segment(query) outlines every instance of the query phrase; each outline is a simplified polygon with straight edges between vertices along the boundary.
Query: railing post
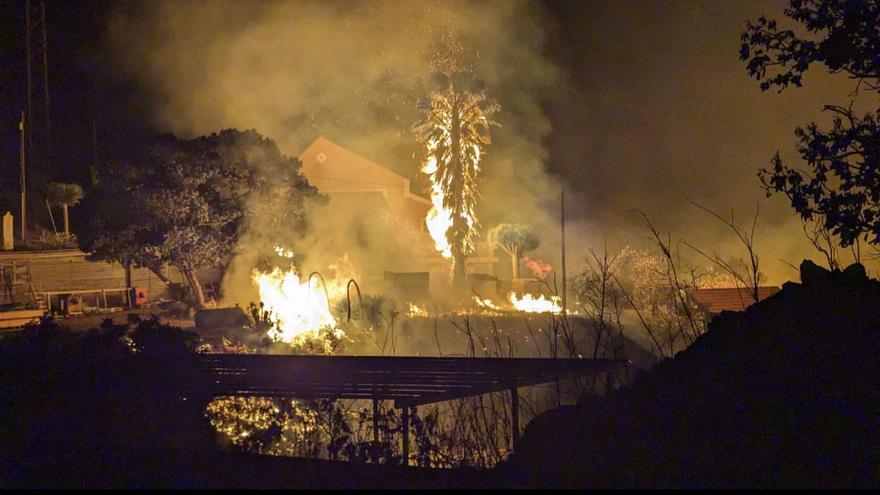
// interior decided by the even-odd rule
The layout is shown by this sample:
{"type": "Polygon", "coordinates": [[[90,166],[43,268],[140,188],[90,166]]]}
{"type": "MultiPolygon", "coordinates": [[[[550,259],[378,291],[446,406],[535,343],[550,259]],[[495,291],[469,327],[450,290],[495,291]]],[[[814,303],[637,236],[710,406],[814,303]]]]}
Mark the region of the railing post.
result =
{"type": "Polygon", "coordinates": [[[379,408],[377,399],[373,398],[372,400],[373,422],[373,440],[374,456],[372,460],[374,462],[378,462],[378,455],[380,450],[379,437],[379,408]]]}
{"type": "Polygon", "coordinates": [[[519,417],[519,400],[517,388],[515,385],[510,388],[511,402],[511,428],[512,446],[513,452],[518,453],[520,440],[519,417]]]}
{"type": "Polygon", "coordinates": [[[402,445],[403,457],[402,461],[404,466],[409,466],[409,428],[410,424],[409,411],[409,407],[405,406],[402,409],[402,429],[403,427],[402,435],[403,447],[402,445]]]}

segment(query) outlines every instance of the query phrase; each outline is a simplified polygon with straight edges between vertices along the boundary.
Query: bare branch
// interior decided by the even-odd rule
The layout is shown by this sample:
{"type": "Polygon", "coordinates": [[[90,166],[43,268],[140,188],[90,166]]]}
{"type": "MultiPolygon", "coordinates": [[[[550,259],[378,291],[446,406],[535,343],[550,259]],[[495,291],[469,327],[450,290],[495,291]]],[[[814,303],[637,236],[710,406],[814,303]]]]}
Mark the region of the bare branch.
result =
{"type": "MultiPolygon", "coordinates": [[[[751,289],[753,298],[755,302],[759,302],[759,293],[758,289],[760,281],[759,262],[759,258],[754,246],[754,237],[759,216],[760,206],[756,203],[756,209],[751,228],[748,235],[734,224],[733,213],[731,213],[731,219],[727,220],[714,211],[686,197],[688,202],[719,220],[729,228],[737,237],[748,253],[751,271],[748,282],[745,285],[751,289]]],[[[745,282],[744,277],[736,273],[727,263],[723,262],[718,255],[713,253],[713,257],[709,257],[689,243],[687,245],[696,250],[705,257],[722,267],[737,279],[745,282]]]]}

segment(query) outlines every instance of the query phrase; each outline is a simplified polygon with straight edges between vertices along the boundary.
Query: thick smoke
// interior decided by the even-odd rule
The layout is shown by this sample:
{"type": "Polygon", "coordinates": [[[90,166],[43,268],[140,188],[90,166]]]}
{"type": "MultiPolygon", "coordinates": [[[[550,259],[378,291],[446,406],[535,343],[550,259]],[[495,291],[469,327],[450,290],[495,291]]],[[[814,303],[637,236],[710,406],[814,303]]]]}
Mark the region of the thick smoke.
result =
{"type": "MultiPolygon", "coordinates": [[[[516,1],[479,2],[419,1],[250,2],[240,0],[203,2],[139,2],[119,8],[111,20],[107,39],[117,66],[140,87],[140,97],[153,102],[155,127],[186,136],[205,134],[224,128],[255,129],[276,141],[285,154],[297,156],[320,134],[413,180],[413,191],[424,195],[425,179],[419,173],[420,151],[410,129],[417,118],[418,100],[426,96],[430,77],[427,52],[440,33],[449,32],[473,45],[479,53],[479,76],[503,108],[483,165],[482,200],[477,212],[485,228],[502,221],[547,225],[542,201],[559,193],[545,172],[546,153],[541,142],[551,129],[542,109],[542,96],[550,93],[558,81],[558,70],[542,55],[543,31],[536,6],[516,1]]],[[[316,209],[311,236],[294,247],[312,269],[325,270],[332,261],[324,247],[343,244],[361,270],[369,260],[388,269],[407,269],[399,244],[382,238],[389,229],[374,225],[365,226],[367,240],[351,229],[346,219],[328,218],[329,211],[316,209]]],[[[245,241],[251,249],[231,268],[240,281],[259,252],[271,248],[252,236],[245,241]]]]}
{"type": "MultiPolygon", "coordinates": [[[[185,135],[206,134],[226,127],[253,128],[277,141],[284,153],[296,156],[319,134],[413,180],[413,191],[424,195],[425,181],[419,173],[418,148],[410,130],[429,78],[426,53],[437,34],[448,30],[479,48],[482,78],[503,107],[483,167],[479,216],[485,228],[500,222],[532,223],[538,227],[544,244],[532,256],[559,263],[559,190],[565,184],[567,195],[569,273],[580,270],[585,250],[647,244],[645,230],[632,209],[644,210],[662,231],[728,257],[745,255],[724,225],[687,203],[688,197],[728,216],[732,209],[740,225],[749,224],[756,204],[761,206],[757,243],[767,281],[778,284],[797,275],[788,265],[816,255],[805,239],[799,221],[782,197],[764,198],[755,173],[777,151],[793,162],[794,127],[820,117],[821,104],[843,102],[854,87],[846,78],[826,76],[820,66],[807,75],[805,88],[763,94],[738,60],[739,34],[747,20],[765,14],[781,18],[781,4],[770,2],[695,3],[575,2],[544,7],[528,2],[383,1],[261,2],[215,0],[211,2],[137,2],[117,8],[106,34],[116,68],[134,83],[157,128],[185,135]],[[542,108],[550,108],[551,123],[542,108]]],[[[347,243],[352,239],[342,220],[315,215],[313,236],[299,244],[312,268],[323,270],[330,262],[321,243],[347,243]]],[[[360,260],[400,261],[399,246],[386,246],[380,229],[372,230],[373,239],[353,245],[350,257],[360,260]]],[[[698,262],[697,255],[683,247],[681,253],[698,262]]],[[[242,274],[253,260],[242,260],[242,274]]]]}

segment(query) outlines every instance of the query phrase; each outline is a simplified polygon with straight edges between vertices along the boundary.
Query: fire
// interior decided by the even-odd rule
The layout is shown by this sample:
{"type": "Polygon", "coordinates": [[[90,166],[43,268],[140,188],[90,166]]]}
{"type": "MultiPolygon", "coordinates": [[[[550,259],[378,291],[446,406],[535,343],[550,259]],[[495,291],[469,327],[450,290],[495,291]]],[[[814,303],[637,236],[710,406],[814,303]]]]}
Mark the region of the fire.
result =
{"type": "Polygon", "coordinates": [[[498,311],[502,310],[502,308],[494,303],[491,299],[488,298],[482,299],[477,296],[473,296],[473,300],[474,300],[476,304],[482,308],[498,311]]]}
{"type": "MultiPolygon", "coordinates": [[[[322,272],[322,280],[325,284],[327,295],[332,302],[345,299],[348,291],[348,282],[353,279],[358,280],[360,275],[346,253],[333,264],[328,265],[326,270],[322,272]]],[[[311,282],[317,286],[319,283],[316,279],[311,282]]]]}
{"type": "Polygon", "coordinates": [[[289,258],[294,258],[295,255],[294,252],[279,245],[275,245],[274,249],[277,255],[282,257],[289,258]]]}
{"type": "Polygon", "coordinates": [[[436,155],[438,140],[432,139],[428,143],[428,158],[421,171],[429,176],[431,183],[431,197],[432,207],[426,216],[426,226],[435,244],[435,248],[444,258],[451,258],[451,248],[445,233],[452,227],[452,211],[444,206],[444,192],[438,176],[438,165],[436,155]]]}
{"type": "Polygon", "coordinates": [[[453,227],[455,214],[466,223],[469,234],[464,239],[464,252],[473,248],[473,238],[476,234],[477,221],[474,209],[475,199],[479,196],[475,182],[480,170],[480,163],[482,154],[481,145],[490,143],[488,137],[481,135],[477,128],[493,125],[488,116],[496,110],[492,107],[488,113],[479,109],[480,97],[471,94],[462,101],[460,97],[449,94],[436,94],[432,101],[432,117],[426,125],[430,135],[426,142],[427,152],[422,172],[428,175],[431,182],[431,209],[426,216],[426,226],[435,244],[435,249],[446,258],[453,257],[446,233],[453,227]],[[449,198],[445,195],[451,187],[460,197],[449,198]],[[457,153],[460,163],[451,167],[449,163],[457,153]],[[455,211],[448,205],[457,205],[455,211]],[[458,136],[457,140],[452,139],[454,134],[458,136]],[[446,166],[441,167],[441,159],[446,166]],[[468,109],[463,113],[463,107],[468,109]]]}
{"type": "Polygon", "coordinates": [[[287,272],[276,266],[271,272],[252,271],[252,281],[258,287],[261,301],[278,321],[277,326],[268,331],[270,338],[288,343],[296,343],[311,335],[317,335],[318,331],[325,328],[331,328],[337,335],[342,333],[336,327],[336,321],[331,313],[328,298],[318,283],[302,282],[293,266],[287,272]]]}
{"type": "Polygon", "coordinates": [[[412,303],[408,303],[407,315],[411,317],[423,317],[428,316],[427,312],[422,308],[412,303]]]}
{"type": "Polygon", "coordinates": [[[514,308],[520,311],[534,313],[561,313],[562,309],[560,303],[560,298],[557,296],[552,296],[547,300],[543,294],[537,298],[530,294],[526,294],[519,298],[515,293],[511,292],[508,297],[514,308]]]}

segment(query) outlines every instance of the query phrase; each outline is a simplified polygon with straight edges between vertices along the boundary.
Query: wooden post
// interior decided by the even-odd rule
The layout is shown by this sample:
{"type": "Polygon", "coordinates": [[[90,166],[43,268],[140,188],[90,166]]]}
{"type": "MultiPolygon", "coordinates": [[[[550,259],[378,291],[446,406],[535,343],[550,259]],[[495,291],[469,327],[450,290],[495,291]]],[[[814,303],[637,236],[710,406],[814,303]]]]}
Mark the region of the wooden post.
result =
{"type": "Polygon", "coordinates": [[[519,401],[517,387],[513,386],[510,390],[511,398],[511,427],[512,447],[514,453],[519,451],[520,432],[519,425],[519,401]]]}
{"type": "Polygon", "coordinates": [[[22,110],[20,114],[20,121],[19,125],[20,131],[20,182],[21,204],[21,230],[20,232],[23,246],[26,242],[27,236],[27,231],[26,212],[27,208],[26,203],[26,169],[25,146],[25,114],[22,110]]]}
{"type": "Polygon", "coordinates": [[[562,189],[560,199],[560,209],[561,219],[560,223],[561,231],[561,261],[562,283],[562,314],[564,318],[567,314],[567,287],[566,264],[565,233],[565,208],[564,191],[562,189]]]}
{"type": "Polygon", "coordinates": [[[3,216],[3,237],[2,241],[3,245],[3,250],[10,251],[14,249],[14,220],[13,216],[10,212],[6,212],[3,216]]]}
{"type": "Polygon", "coordinates": [[[403,446],[402,447],[403,455],[403,459],[402,461],[404,466],[409,466],[409,422],[410,424],[409,415],[409,407],[402,407],[402,426],[403,430],[402,435],[403,446]]]}
{"type": "Polygon", "coordinates": [[[377,399],[372,399],[373,423],[373,441],[374,453],[375,457],[371,460],[377,463],[380,446],[379,443],[379,407],[377,399]]]}

